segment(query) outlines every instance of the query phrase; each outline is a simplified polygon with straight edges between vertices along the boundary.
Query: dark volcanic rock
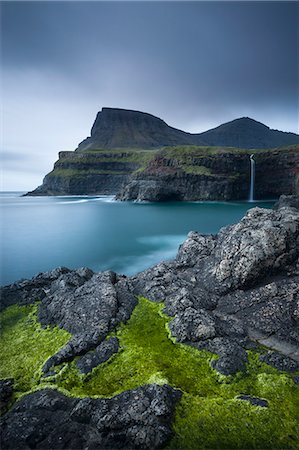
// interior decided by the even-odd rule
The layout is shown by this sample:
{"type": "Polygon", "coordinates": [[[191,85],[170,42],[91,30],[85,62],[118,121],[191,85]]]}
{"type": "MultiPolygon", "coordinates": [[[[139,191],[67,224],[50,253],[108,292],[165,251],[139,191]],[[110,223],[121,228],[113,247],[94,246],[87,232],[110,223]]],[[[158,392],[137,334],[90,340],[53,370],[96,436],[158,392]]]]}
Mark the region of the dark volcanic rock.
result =
{"type": "Polygon", "coordinates": [[[3,288],[1,298],[3,307],[16,303],[22,305],[32,303],[39,299],[38,318],[42,325],[57,325],[73,335],[70,341],[58,352],[47,360],[42,371],[47,374],[52,365],[56,365],[66,361],[72,360],[75,356],[81,355],[96,347],[106,338],[107,334],[121,322],[127,322],[137,302],[136,298],[130,291],[129,283],[126,278],[118,275],[113,272],[106,272],[95,274],[89,269],[84,268],[72,271],[64,267],[51,272],[42,273],[30,280],[25,280],[3,288]]]}
{"type": "Polygon", "coordinates": [[[93,368],[106,361],[114,354],[118,352],[119,347],[118,340],[115,336],[104,341],[96,347],[94,351],[87,352],[85,355],[79,358],[76,364],[81,373],[87,374],[87,373],[91,372],[93,368]]]}
{"type": "Polygon", "coordinates": [[[280,342],[295,346],[299,344],[299,275],[298,268],[299,246],[299,212],[292,208],[281,208],[276,211],[254,208],[237,224],[222,229],[217,236],[205,236],[192,232],[180,247],[175,261],[159,264],[133,277],[132,282],[136,294],[145,296],[154,301],[165,301],[165,313],[175,317],[170,324],[171,333],[180,341],[198,348],[203,348],[219,355],[219,359],[213,362],[213,367],[220,372],[227,375],[242,369],[247,361],[247,355],[245,349],[250,347],[249,338],[253,329],[261,332],[264,337],[271,336],[280,342]]]}
{"type": "Polygon", "coordinates": [[[273,351],[270,351],[266,354],[260,355],[259,360],[260,358],[260,361],[272,366],[279,370],[284,371],[291,372],[295,372],[299,371],[299,362],[295,361],[291,358],[273,351]]]}
{"type": "Polygon", "coordinates": [[[217,307],[218,312],[229,314],[239,317],[248,328],[260,331],[263,335],[275,337],[278,339],[296,346],[299,345],[299,302],[299,276],[293,277],[286,277],[286,279],[279,279],[270,283],[266,283],[256,288],[245,291],[236,290],[236,291],[220,298],[217,307]]]}
{"type": "Polygon", "coordinates": [[[278,201],[274,206],[274,209],[278,209],[284,207],[290,207],[294,208],[299,209],[299,195],[281,195],[278,201]]]}
{"type": "Polygon", "coordinates": [[[67,397],[58,391],[47,389],[38,391],[23,397],[3,419],[1,441],[3,448],[12,450],[27,449],[107,449],[134,448],[149,449],[160,448],[167,442],[171,435],[170,427],[175,405],[182,394],[169,386],[147,385],[137,389],[125,392],[110,399],[96,399],[86,398],[82,399],[67,397]]]}
{"type": "MultiPolygon", "coordinates": [[[[16,282],[11,285],[0,287],[0,311],[13,304],[25,305],[30,304],[38,300],[42,300],[45,296],[51,284],[59,277],[70,272],[70,270],[64,267],[60,267],[50,271],[41,273],[29,280],[21,280],[16,282]]],[[[90,271],[91,275],[92,271],[90,271]]]]}
{"type": "Polygon", "coordinates": [[[292,263],[299,257],[299,212],[292,209],[287,209],[275,211],[258,208],[252,208],[238,224],[220,230],[217,239],[217,244],[215,248],[215,259],[213,271],[214,277],[221,286],[221,292],[256,284],[262,278],[285,270],[288,264],[292,263]]]}
{"type": "Polygon", "coordinates": [[[103,272],[92,276],[87,282],[80,286],[75,285],[75,281],[70,284],[67,280],[57,280],[48,296],[44,298],[39,307],[39,319],[43,325],[57,324],[74,335],[65,347],[46,362],[43,369],[45,373],[53,366],[72,359],[74,356],[81,355],[94,348],[121,322],[127,322],[137,302],[135,296],[131,294],[127,280],[117,275],[113,272],[103,272]]]}
{"type": "Polygon", "coordinates": [[[197,310],[191,307],[187,307],[183,312],[178,313],[174,319],[170,323],[169,327],[173,336],[175,336],[178,340],[182,342],[191,341],[205,340],[216,336],[216,325],[211,314],[201,309],[197,310]]]}
{"type": "Polygon", "coordinates": [[[204,349],[216,354],[219,356],[219,359],[213,360],[211,364],[213,368],[223,375],[230,375],[235,373],[244,369],[244,364],[248,362],[247,353],[242,346],[242,343],[245,344],[245,340],[238,341],[234,337],[218,337],[205,341],[200,341],[193,345],[199,349],[204,349]]]}
{"type": "Polygon", "coordinates": [[[12,398],[13,394],[13,386],[14,380],[12,379],[2,379],[4,380],[0,380],[0,414],[3,414],[7,409],[12,398]]]}
{"type": "Polygon", "coordinates": [[[268,401],[266,400],[255,397],[252,397],[248,395],[241,395],[237,397],[237,399],[250,402],[253,406],[266,407],[268,407],[268,401]]]}

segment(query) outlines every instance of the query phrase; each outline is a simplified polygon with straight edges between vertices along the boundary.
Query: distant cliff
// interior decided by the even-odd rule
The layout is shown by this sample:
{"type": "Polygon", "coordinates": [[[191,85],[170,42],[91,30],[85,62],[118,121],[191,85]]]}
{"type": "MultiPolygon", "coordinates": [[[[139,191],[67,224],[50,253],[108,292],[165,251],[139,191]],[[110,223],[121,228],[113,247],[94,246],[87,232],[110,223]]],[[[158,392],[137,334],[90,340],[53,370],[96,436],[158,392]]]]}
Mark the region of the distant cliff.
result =
{"type": "Polygon", "coordinates": [[[282,150],[269,150],[265,152],[265,149],[299,143],[299,135],[272,130],[260,123],[248,118],[237,119],[201,134],[192,134],[170,127],[162,120],[149,114],[140,112],[113,108],[104,108],[98,114],[91,131],[91,136],[81,142],[75,151],[64,151],[59,153],[59,158],[53,169],[44,179],[43,184],[26,195],[109,194],[117,194],[121,200],[134,199],[178,200],[199,199],[222,200],[247,198],[249,178],[249,155],[254,151],[257,162],[257,173],[256,194],[258,198],[277,197],[281,194],[290,194],[296,191],[298,183],[298,145],[282,150]],[[258,183],[260,172],[262,177],[258,183]]]}
{"type": "Polygon", "coordinates": [[[290,194],[299,191],[299,146],[290,147],[273,150],[243,150],[232,148],[210,147],[197,147],[180,147],[166,148],[157,152],[144,168],[131,175],[130,181],[123,186],[116,198],[123,200],[152,201],[160,201],[233,200],[248,199],[250,182],[250,155],[254,153],[255,167],[255,180],[254,199],[276,199],[281,193],[290,194]]]}

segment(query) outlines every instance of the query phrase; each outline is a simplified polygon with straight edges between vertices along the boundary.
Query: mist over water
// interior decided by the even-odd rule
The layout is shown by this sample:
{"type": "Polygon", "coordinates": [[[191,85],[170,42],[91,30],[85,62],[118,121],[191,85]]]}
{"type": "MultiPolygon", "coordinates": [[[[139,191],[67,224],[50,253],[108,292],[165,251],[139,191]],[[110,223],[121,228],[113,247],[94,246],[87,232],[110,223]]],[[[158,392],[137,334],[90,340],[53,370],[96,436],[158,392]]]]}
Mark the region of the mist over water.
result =
{"type": "Polygon", "coordinates": [[[111,196],[91,197],[78,196],[66,197],[20,197],[21,193],[1,193],[1,236],[2,246],[1,269],[1,284],[11,283],[21,278],[30,278],[39,272],[50,270],[58,266],[65,266],[70,268],[89,267],[95,271],[111,270],[128,275],[132,275],[160,261],[171,259],[176,255],[178,247],[184,240],[190,230],[205,233],[216,233],[222,227],[236,222],[253,206],[271,207],[273,202],[239,202],[147,203],[115,202],[111,196]]]}

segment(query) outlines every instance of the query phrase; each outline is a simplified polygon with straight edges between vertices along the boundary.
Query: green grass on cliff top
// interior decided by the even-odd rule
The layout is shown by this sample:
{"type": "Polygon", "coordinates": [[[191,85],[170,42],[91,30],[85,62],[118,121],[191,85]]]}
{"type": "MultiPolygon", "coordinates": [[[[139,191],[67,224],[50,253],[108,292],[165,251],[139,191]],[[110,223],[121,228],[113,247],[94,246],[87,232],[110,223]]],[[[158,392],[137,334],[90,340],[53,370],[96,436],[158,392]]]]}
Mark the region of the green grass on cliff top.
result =
{"type": "Polygon", "coordinates": [[[251,154],[260,155],[262,158],[265,154],[277,152],[282,153],[287,153],[291,151],[299,151],[299,145],[294,145],[285,147],[280,147],[272,149],[243,149],[235,147],[213,146],[196,146],[189,145],[185,146],[171,146],[163,148],[159,153],[167,157],[175,158],[180,157],[183,159],[187,156],[200,157],[214,156],[218,155],[227,154],[251,154]]]}
{"type": "MultiPolygon", "coordinates": [[[[120,343],[120,351],[108,361],[95,369],[90,375],[82,376],[77,370],[74,362],[66,364],[62,367],[56,377],[52,379],[52,386],[62,390],[69,395],[82,396],[111,396],[147,383],[169,384],[183,391],[183,397],[176,409],[173,427],[175,434],[168,446],[169,449],[297,449],[299,445],[298,437],[299,409],[298,388],[289,376],[259,362],[257,353],[250,353],[246,371],[230,377],[225,377],[218,374],[211,368],[210,363],[216,356],[178,343],[170,338],[168,324],[171,319],[162,313],[163,305],[140,299],[128,323],[119,327],[116,333],[120,343]],[[267,399],[269,403],[269,408],[256,407],[235,398],[242,393],[267,399]]],[[[1,314],[3,330],[1,357],[4,362],[1,377],[16,377],[18,381],[16,388],[29,389],[46,386],[46,382],[40,378],[40,370],[44,361],[67,341],[69,335],[58,328],[42,330],[36,319],[36,306],[19,308],[13,305],[1,314]]]]}
{"type": "Polygon", "coordinates": [[[51,177],[61,177],[65,178],[84,177],[90,175],[123,175],[130,174],[133,172],[124,170],[122,171],[116,170],[112,170],[90,169],[86,169],[60,168],[55,168],[46,176],[51,177]]]}
{"type": "Polygon", "coordinates": [[[85,177],[91,175],[128,175],[136,173],[140,174],[147,171],[148,164],[156,155],[175,160],[178,167],[187,174],[202,175],[213,177],[220,175],[215,173],[208,167],[202,165],[202,159],[218,156],[225,154],[244,154],[249,155],[253,153],[261,158],[268,158],[273,151],[281,153],[298,150],[298,146],[283,147],[271,150],[255,149],[241,149],[232,147],[198,146],[187,145],[185,146],[171,146],[152,150],[127,148],[121,149],[90,149],[82,151],[71,152],[71,157],[64,156],[62,155],[52,171],[46,176],[50,177],[71,178],[85,177]],[[114,170],[104,168],[107,163],[115,163],[128,164],[128,170],[124,165],[123,170],[119,170],[119,167],[114,170]],[[104,163],[102,168],[94,168],[94,164],[104,163]],[[138,167],[133,172],[130,168],[131,163],[138,167]],[[80,169],[80,165],[84,165],[84,168],[80,169]]]}

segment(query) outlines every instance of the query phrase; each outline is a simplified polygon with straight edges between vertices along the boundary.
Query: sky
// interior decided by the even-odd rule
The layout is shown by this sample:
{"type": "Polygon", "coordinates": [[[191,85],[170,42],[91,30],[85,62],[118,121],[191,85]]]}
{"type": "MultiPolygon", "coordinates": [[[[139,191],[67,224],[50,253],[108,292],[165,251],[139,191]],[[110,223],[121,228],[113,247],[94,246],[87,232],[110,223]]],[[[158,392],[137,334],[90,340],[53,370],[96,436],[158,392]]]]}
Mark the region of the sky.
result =
{"type": "Polygon", "coordinates": [[[251,117],[275,129],[298,133],[299,77],[298,45],[299,39],[299,2],[205,2],[195,1],[117,2],[87,1],[47,2],[10,1],[1,3],[2,117],[3,138],[1,144],[2,168],[2,190],[31,190],[42,183],[43,176],[51,170],[60,150],[74,150],[80,141],[88,136],[97,112],[104,107],[116,107],[147,112],[164,119],[171,126],[191,132],[201,132],[239,117],[251,117]]]}

